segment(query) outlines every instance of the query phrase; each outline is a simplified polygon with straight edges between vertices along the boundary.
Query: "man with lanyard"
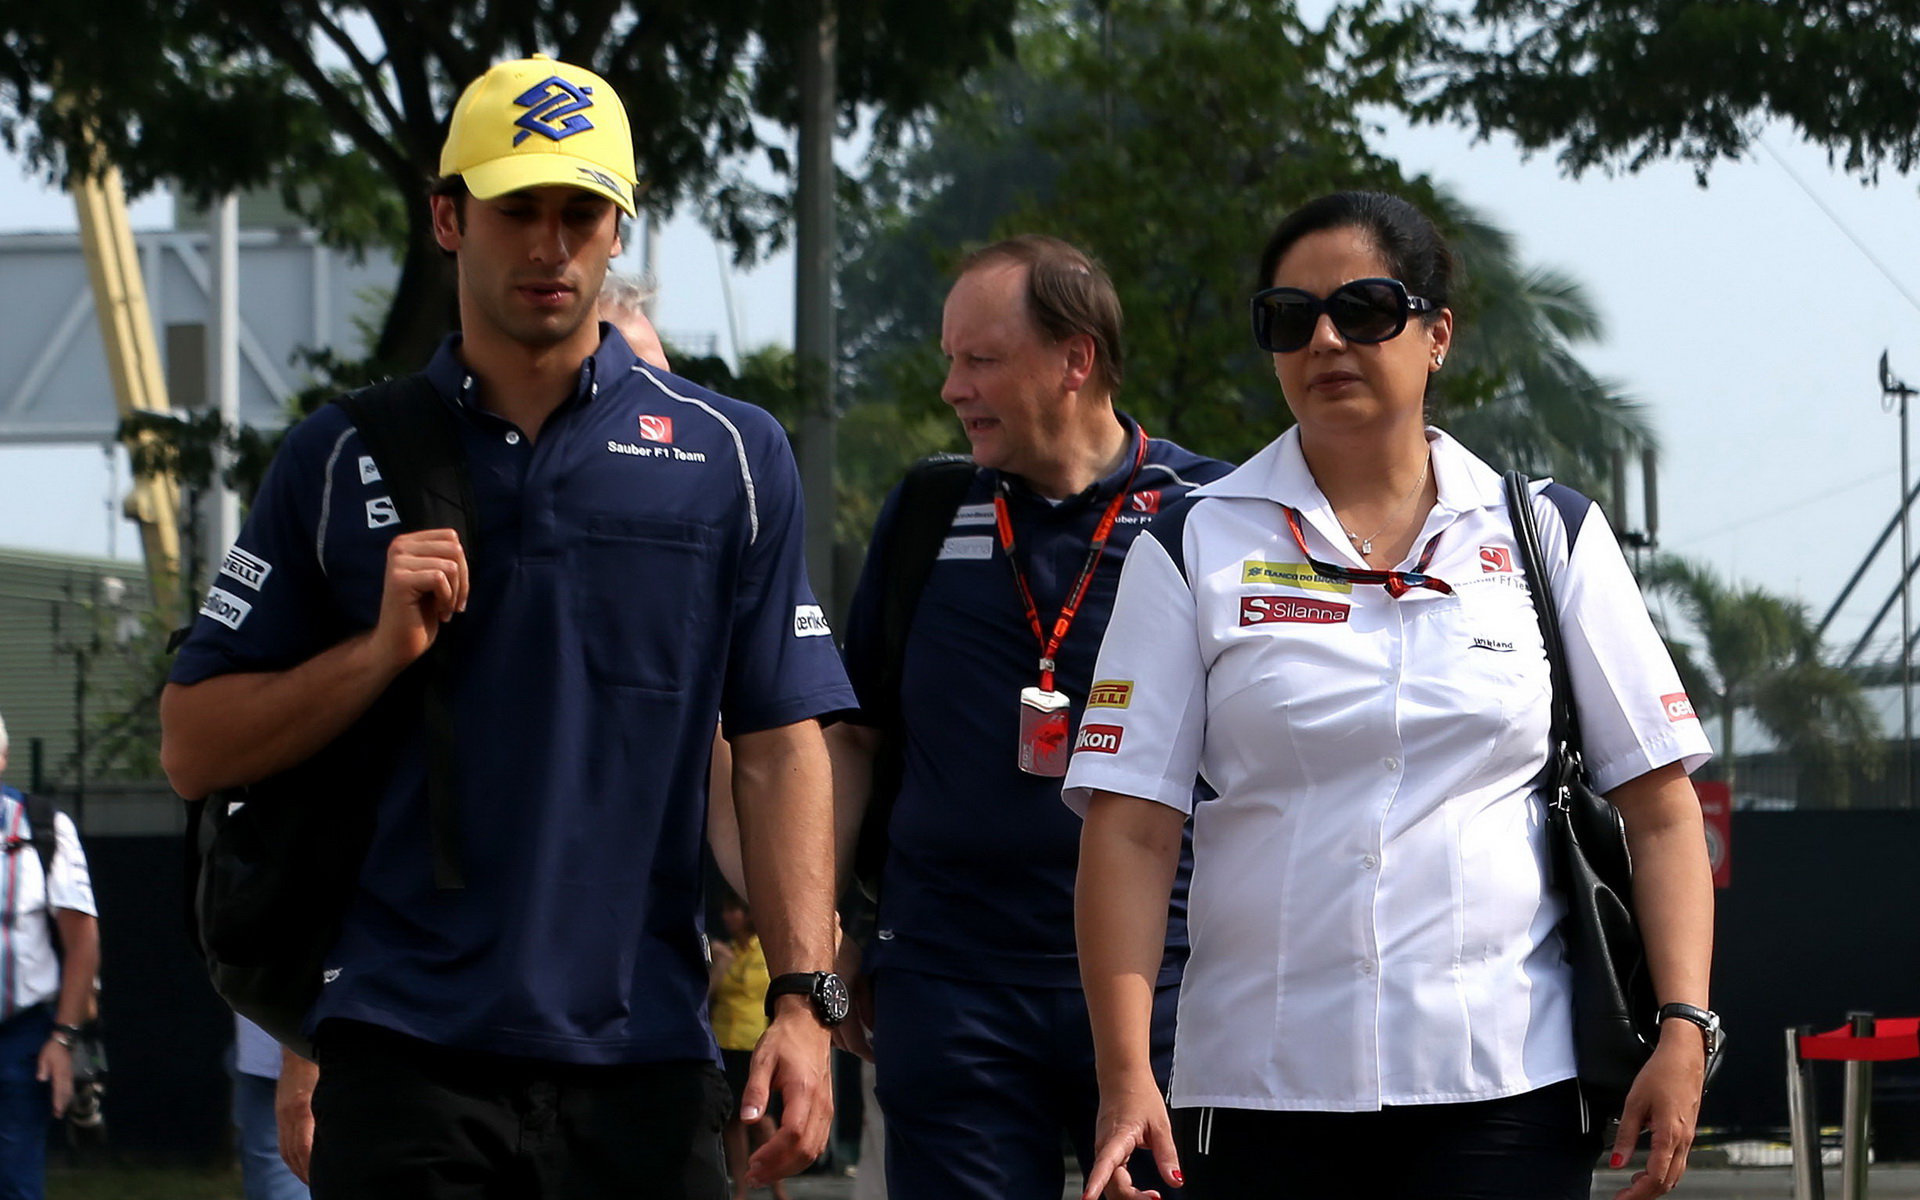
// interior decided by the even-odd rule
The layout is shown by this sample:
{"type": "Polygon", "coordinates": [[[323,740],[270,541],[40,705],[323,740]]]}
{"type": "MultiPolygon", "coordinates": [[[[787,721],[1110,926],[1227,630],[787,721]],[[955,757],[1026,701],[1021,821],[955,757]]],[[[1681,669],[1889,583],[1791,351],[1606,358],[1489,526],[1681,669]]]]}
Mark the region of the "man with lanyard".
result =
{"type": "Polygon", "coordinates": [[[539,56],[489,69],[456,102],[431,203],[436,240],[455,259],[461,326],[425,368],[468,463],[478,514],[469,546],[448,529],[400,533],[381,475],[340,406],[328,406],[290,432],[174,670],[162,702],[164,767],[181,795],[193,797],[269,776],[370,725],[398,745],[365,782],[379,822],[309,1021],[319,1061],[309,1179],[319,1200],[460,1197],[726,1196],[719,1136],[729,1102],[704,1014],[706,974],[699,914],[706,773],[717,712],[725,718],[748,874],[774,979],[770,1029],[755,1051],[741,1116],[759,1121],[777,1092],[785,1115],[747,1171],[754,1184],[792,1173],[816,1157],[830,1128],[829,1028],[845,1010],[833,959],[830,773],[818,719],[853,703],[804,572],[799,481],[783,431],[766,413],[658,372],[594,314],[636,185],[630,130],[618,96],[593,73],[539,56]],[[389,684],[438,638],[448,638],[458,887],[433,869],[422,708],[382,701],[389,684]]]}
{"type": "MultiPolygon", "coordinates": [[[[1097,1101],[1091,1039],[1075,956],[1072,901],[1080,826],[1058,799],[1072,742],[1102,736],[1099,711],[1128,703],[1128,696],[1090,678],[1127,546],[1158,508],[1230,469],[1148,435],[1112,406],[1121,375],[1120,306],[1110,280],[1086,255],[1060,240],[1029,235],[987,247],[967,257],[945,304],[941,346],[951,366],[942,395],[964,427],[976,467],[912,614],[898,696],[879,695],[888,674],[881,631],[892,530],[901,517],[901,488],[883,508],[849,617],[845,650],[863,712],[830,731],[843,853],[865,807],[886,716],[897,711],[905,749],[904,777],[890,821],[876,935],[868,951],[877,1089],[886,1122],[889,1191],[918,1200],[1055,1200],[1063,1188],[1062,1133],[1088,1163],[1097,1101]]],[[[1163,1074],[1185,945],[1183,889],[1171,914],[1157,1032],[1163,1074]]],[[[837,1036],[858,1044],[860,1030],[849,1020],[837,1036]]]]}
{"type": "MultiPolygon", "coordinates": [[[[39,1200],[43,1195],[48,1122],[64,1113],[72,1094],[72,1047],[87,1013],[99,962],[97,915],[87,865],[72,819],[54,812],[51,830],[31,828],[24,794],[0,783],[0,837],[4,837],[4,856],[0,865],[0,1021],[0,1200],[39,1200]],[[53,837],[48,869],[44,870],[35,840],[53,837]]],[[[4,719],[0,719],[0,775],[4,775],[10,746],[4,719]]]]}

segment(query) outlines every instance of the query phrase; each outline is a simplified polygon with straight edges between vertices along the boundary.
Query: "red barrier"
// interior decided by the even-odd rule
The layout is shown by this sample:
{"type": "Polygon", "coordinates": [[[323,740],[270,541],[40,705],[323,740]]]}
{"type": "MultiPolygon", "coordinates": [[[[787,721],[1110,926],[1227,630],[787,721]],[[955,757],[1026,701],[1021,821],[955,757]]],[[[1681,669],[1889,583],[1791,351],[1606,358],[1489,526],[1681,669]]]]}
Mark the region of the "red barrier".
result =
{"type": "Polygon", "coordinates": [[[1874,1036],[1856,1037],[1848,1024],[1826,1032],[1798,1037],[1799,1052],[1801,1059],[1873,1062],[1920,1058],[1920,1018],[1883,1018],[1876,1021],[1874,1036]]]}

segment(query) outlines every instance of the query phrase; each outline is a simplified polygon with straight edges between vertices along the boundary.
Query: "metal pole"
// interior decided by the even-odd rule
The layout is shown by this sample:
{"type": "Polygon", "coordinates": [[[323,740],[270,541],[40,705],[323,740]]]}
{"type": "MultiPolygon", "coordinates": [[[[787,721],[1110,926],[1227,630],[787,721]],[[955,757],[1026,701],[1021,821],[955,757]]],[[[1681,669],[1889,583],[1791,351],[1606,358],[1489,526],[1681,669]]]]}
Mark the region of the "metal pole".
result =
{"type": "Polygon", "coordinates": [[[1812,1032],[1809,1026],[1786,1029],[1786,1077],[1792,1159],[1794,1200],[1824,1200],[1824,1180],[1821,1163],[1821,1150],[1811,1063],[1800,1058],[1799,1039],[1812,1032]]]}
{"type": "MultiPolygon", "coordinates": [[[[1843,1200],[1868,1200],[1869,1148],[1872,1066],[1866,1061],[1846,1061],[1844,1073],[1845,1093],[1844,1097],[1842,1171],[1843,1200]]],[[[1853,1037],[1870,1038],[1874,1035],[1875,1021],[1871,1013],[1853,1012],[1848,1017],[1853,1037]]]]}
{"type": "MultiPolygon", "coordinates": [[[[210,406],[218,413],[224,430],[235,431],[239,425],[238,204],[236,195],[229,194],[216,200],[209,213],[210,223],[212,285],[209,296],[208,347],[210,406]]],[[[224,478],[233,461],[232,450],[223,444],[216,449],[214,460],[216,476],[211,482],[207,528],[200,566],[202,587],[212,581],[220,557],[237,538],[239,530],[238,496],[224,478]]]]}
{"type": "Polygon", "coordinates": [[[835,234],[833,141],[836,109],[837,19],[833,0],[817,0],[813,16],[801,33],[796,240],[796,313],[795,342],[801,409],[799,456],[806,511],[806,555],[809,574],[816,596],[826,613],[838,612],[833,567],[836,431],[833,271],[835,234]]]}
{"type": "MultiPolygon", "coordinates": [[[[1901,583],[1901,661],[1903,738],[1901,755],[1904,807],[1913,806],[1913,774],[1912,753],[1913,743],[1911,586],[1912,572],[1903,572],[1901,583]]],[[[1908,395],[1903,391],[1899,398],[1901,491],[1903,499],[1908,495],[1910,482],[1908,423],[1908,395]]],[[[1900,514],[1901,526],[1901,561],[1906,564],[1912,561],[1910,504],[1903,503],[1900,514]]]]}

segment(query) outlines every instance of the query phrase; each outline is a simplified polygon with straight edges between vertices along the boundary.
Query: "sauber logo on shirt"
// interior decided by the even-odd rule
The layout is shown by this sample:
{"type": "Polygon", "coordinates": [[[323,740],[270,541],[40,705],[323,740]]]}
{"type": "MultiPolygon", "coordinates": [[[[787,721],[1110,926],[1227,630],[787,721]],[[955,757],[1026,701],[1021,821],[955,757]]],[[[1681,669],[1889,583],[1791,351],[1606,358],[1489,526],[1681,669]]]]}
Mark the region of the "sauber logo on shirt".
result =
{"type": "Polygon", "coordinates": [[[221,588],[215,587],[210,589],[200,613],[237,631],[251,612],[252,604],[221,588]]]}
{"type": "Polygon", "coordinates": [[[1344,623],[1349,619],[1350,605],[1338,602],[1279,595],[1252,595],[1241,597],[1239,625],[1243,627],[1272,623],[1299,623],[1322,624],[1344,623]]]}
{"type": "Polygon", "coordinates": [[[1095,682],[1090,689],[1087,704],[1088,708],[1125,708],[1129,706],[1134,684],[1130,680],[1104,680],[1095,682]]]}
{"type": "Polygon", "coordinates": [[[1693,704],[1684,692],[1661,696],[1661,704],[1670,721],[1676,723],[1684,720],[1697,719],[1693,704]]]}
{"type": "Polygon", "coordinates": [[[1120,747],[1124,730],[1118,726],[1099,724],[1081,726],[1075,745],[1075,752],[1116,753],[1120,747]]]}
{"type": "Polygon", "coordinates": [[[639,414],[638,423],[640,437],[645,440],[670,445],[673,441],[673,425],[671,417],[648,414],[639,414]]]}
{"type": "Polygon", "coordinates": [[[1133,492],[1128,500],[1132,512],[1147,514],[1157,514],[1160,509],[1160,500],[1161,494],[1158,490],[1133,492]]]}
{"type": "Polygon", "coordinates": [[[1479,550],[1482,573],[1509,573],[1513,572],[1512,552],[1510,548],[1497,546],[1482,546],[1479,550]]]}
{"type": "Polygon", "coordinates": [[[272,569],[271,564],[237,546],[232,546],[221,563],[220,571],[256,591],[260,591],[272,569]]]}
{"type": "Polygon", "coordinates": [[[1352,584],[1322,577],[1307,564],[1271,562],[1249,559],[1243,565],[1242,584],[1275,583],[1311,590],[1342,594],[1352,594],[1352,584]]]}
{"type": "Polygon", "coordinates": [[[794,637],[830,636],[831,631],[822,609],[819,605],[799,605],[794,610],[794,637]]]}
{"type": "Polygon", "coordinates": [[[368,528],[378,528],[398,524],[400,520],[392,498],[383,496],[366,501],[365,506],[368,528]]]}

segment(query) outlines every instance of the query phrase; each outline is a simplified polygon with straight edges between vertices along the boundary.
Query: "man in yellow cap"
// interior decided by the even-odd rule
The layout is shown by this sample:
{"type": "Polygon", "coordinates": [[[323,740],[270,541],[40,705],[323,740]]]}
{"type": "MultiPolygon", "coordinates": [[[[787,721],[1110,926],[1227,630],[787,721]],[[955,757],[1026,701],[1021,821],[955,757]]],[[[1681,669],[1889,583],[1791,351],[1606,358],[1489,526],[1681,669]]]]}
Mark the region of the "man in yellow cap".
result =
{"type": "Polygon", "coordinates": [[[471,545],[447,529],[403,532],[378,466],[340,406],[332,404],[291,431],[173,672],[163,703],[163,762],[177,790],[191,798],[277,774],[371,723],[398,745],[359,781],[377,803],[375,836],[307,1025],[320,1061],[310,1166],[318,1200],[462,1197],[726,1196],[719,1136],[729,1102],[706,1021],[700,849],[714,714],[724,717],[750,887],[771,972],[771,1027],[755,1052],[740,1115],[759,1121],[777,1092],[785,1109],[779,1130],[750,1163],[748,1182],[763,1183],[801,1168],[821,1150],[829,1127],[828,1032],[846,1008],[833,963],[830,780],[819,720],[854,703],[803,568],[799,480],[782,430],[765,412],[701,389],[640,360],[617,331],[597,320],[597,299],[637,185],[626,113],[604,79],[538,56],[493,67],[458,99],[431,202],[435,235],[456,260],[461,331],[444,343],[422,376],[445,403],[469,467],[477,513],[471,545]],[[425,719],[404,705],[378,704],[389,683],[447,637],[460,889],[436,880],[437,820],[428,818],[425,719]]]}

